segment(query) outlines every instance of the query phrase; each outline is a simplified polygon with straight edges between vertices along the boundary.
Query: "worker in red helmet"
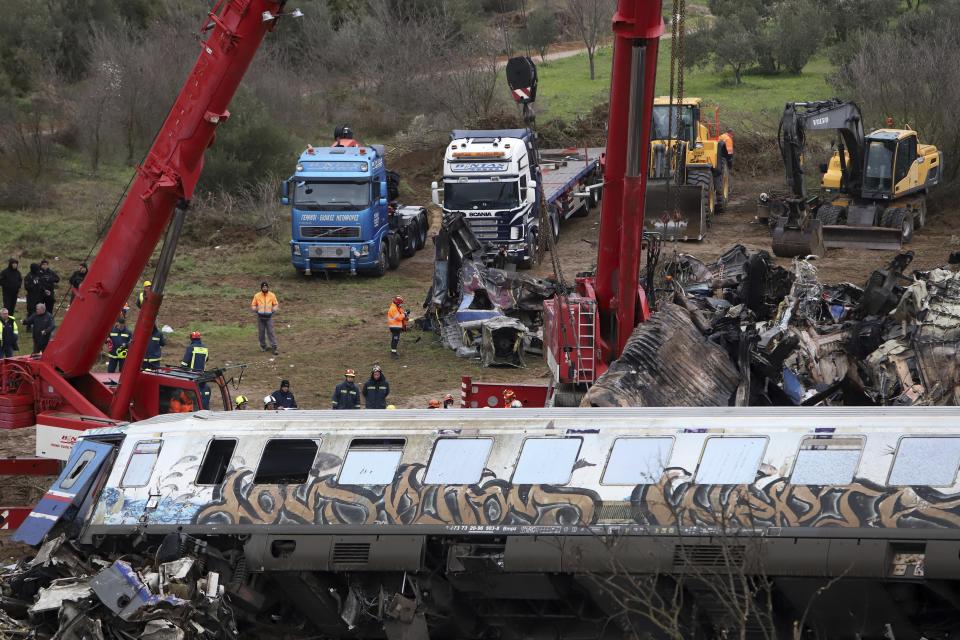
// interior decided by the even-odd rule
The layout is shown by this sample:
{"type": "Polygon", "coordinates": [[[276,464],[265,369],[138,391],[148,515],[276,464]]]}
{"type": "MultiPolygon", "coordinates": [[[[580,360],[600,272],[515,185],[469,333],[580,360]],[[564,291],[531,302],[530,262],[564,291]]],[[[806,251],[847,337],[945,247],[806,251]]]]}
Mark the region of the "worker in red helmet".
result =
{"type": "MultiPolygon", "coordinates": [[[[200,372],[204,371],[206,362],[209,356],[208,349],[202,344],[200,331],[193,330],[190,335],[190,343],[187,347],[181,361],[180,366],[194,371],[200,372]]],[[[211,392],[206,382],[200,382],[198,386],[201,393],[201,398],[203,409],[209,409],[211,392]]]]}
{"type": "Polygon", "coordinates": [[[200,331],[193,331],[190,335],[190,343],[187,347],[181,362],[179,366],[195,371],[203,371],[209,354],[207,348],[202,344],[200,331]]]}
{"type": "Polygon", "coordinates": [[[336,386],[332,398],[332,408],[335,410],[347,410],[360,409],[360,399],[361,393],[359,388],[355,382],[355,371],[352,369],[346,369],[344,375],[344,380],[336,386]]]}
{"type": "Polygon", "coordinates": [[[387,320],[388,326],[391,336],[391,341],[390,345],[391,356],[395,358],[399,357],[398,349],[401,333],[406,330],[409,316],[409,312],[403,308],[404,300],[400,295],[394,297],[387,313],[387,320]]]}
{"type": "Polygon", "coordinates": [[[444,396],[443,403],[443,408],[446,409],[453,407],[455,401],[452,395],[448,393],[444,396]]]}
{"type": "Polygon", "coordinates": [[[516,393],[511,389],[504,390],[502,395],[503,399],[502,408],[511,408],[512,404],[516,399],[516,393]]]}

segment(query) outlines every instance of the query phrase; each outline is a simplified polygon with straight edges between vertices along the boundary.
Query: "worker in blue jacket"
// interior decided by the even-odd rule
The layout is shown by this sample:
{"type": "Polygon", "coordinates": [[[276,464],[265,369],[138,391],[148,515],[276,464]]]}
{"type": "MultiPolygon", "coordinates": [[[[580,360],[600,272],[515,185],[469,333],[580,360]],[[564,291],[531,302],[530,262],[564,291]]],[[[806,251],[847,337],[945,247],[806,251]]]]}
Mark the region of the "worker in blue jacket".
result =
{"type": "Polygon", "coordinates": [[[107,354],[108,362],[108,373],[114,373],[118,371],[122,371],[132,339],[132,333],[127,329],[125,317],[119,316],[116,322],[108,337],[108,350],[107,354]]]}
{"type": "Polygon", "coordinates": [[[154,323],[150,340],[147,347],[143,363],[143,369],[156,369],[160,366],[160,362],[162,357],[162,348],[166,343],[165,337],[154,323]]]}
{"type": "Polygon", "coordinates": [[[338,384],[335,389],[332,398],[332,408],[336,410],[351,410],[360,408],[360,389],[355,383],[355,373],[353,369],[347,369],[345,372],[345,377],[344,381],[338,384]]]}
{"type": "Polygon", "coordinates": [[[293,394],[290,390],[290,381],[285,379],[281,381],[280,389],[272,393],[271,395],[274,400],[276,410],[277,409],[297,409],[298,407],[293,394]]]}
{"type": "Polygon", "coordinates": [[[205,371],[205,364],[209,354],[208,349],[202,344],[200,331],[193,331],[190,335],[191,342],[186,349],[182,360],[179,366],[195,371],[205,371]]]}
{"type": "Polygon", "coordinates": [[[380,365],[374,365],[371,374],[370,378],[364,385],[362,392],[366,409],[386,409],[387,404],[386,399],[390,392],[390,388],[380,365]]]}

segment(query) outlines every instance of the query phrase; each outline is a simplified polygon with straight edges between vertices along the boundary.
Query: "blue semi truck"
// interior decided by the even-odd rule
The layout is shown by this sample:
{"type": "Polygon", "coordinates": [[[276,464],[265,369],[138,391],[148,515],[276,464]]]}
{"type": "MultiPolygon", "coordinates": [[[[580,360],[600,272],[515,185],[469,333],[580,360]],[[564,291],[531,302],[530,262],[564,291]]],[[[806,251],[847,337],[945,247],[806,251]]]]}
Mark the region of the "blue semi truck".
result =
{"type": "Polygon", "coordinates": [[[402,257],[410,257],[425,246],[429,224],[426,208],[397,205],[399,177],[386,169],[383,147],[378,145],[358,146],[308,147],[300,156],[294,174],[281,184],[281,204],[292,206],[291,261],[298,273],[305,275],[321,272],[369,273],[378,276],[398,267],[402,257]]]}

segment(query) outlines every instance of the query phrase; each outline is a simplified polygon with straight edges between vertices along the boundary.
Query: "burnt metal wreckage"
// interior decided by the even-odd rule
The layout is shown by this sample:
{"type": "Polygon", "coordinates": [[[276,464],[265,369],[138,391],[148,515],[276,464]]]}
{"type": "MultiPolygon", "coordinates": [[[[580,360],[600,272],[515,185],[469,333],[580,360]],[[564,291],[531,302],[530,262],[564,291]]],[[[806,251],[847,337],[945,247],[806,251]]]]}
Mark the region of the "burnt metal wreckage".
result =
{"type": "Polygon", "coordinates": [[[674,294],[672,301],[663,303],[651,322],[637,327],[620,361],[598,380],[583,402],[591,406],[771,406],[887,406],[960,404],[960,272],[947,267],[905,274],[915,254],[900,252],[885,267],[874,271],[863,287],[847,282],[828,285],[818,280],[815,260],[795,258],[792,271],[775,265],[768,253],[735,245],[709,265],[684,253],[664,265],[665,287],[674,294]]]}

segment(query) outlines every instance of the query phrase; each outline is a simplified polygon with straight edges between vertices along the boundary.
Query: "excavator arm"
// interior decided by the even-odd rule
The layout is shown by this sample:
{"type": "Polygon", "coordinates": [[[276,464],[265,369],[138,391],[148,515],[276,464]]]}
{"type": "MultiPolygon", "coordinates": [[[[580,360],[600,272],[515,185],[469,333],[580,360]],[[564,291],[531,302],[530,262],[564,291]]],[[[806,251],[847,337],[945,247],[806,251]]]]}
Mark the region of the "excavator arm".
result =
{"type": "Polygon", "coordinates": [[[786,181],[795,197],[805,201],[807,196],[803,178],[804,173],[802,163],[807,131],[837,131],[840,136],[838,151],[843,175],[842,188],[846,193],[857,194],[862,186],[863,166],[863,157],[865,142],[861,111],[855,103],[835,98],[823,101],[787,103],[779,127],[778,140],[786,174],[786,181]]]}

